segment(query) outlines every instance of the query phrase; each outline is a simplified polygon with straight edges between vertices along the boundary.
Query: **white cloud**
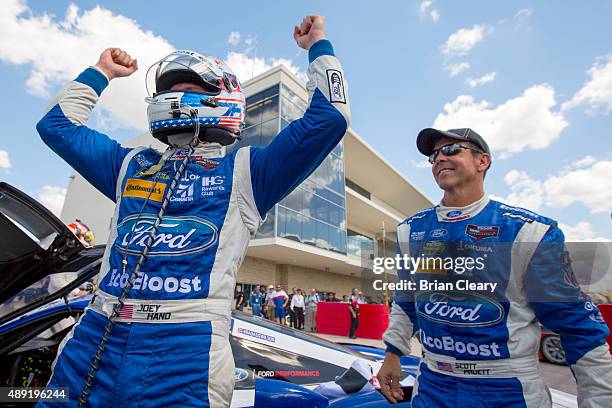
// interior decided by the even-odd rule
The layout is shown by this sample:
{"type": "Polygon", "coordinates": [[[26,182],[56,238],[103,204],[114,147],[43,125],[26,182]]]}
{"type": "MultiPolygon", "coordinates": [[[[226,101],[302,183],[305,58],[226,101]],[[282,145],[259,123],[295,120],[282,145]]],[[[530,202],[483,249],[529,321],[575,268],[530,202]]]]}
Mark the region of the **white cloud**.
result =
{"type": "Polygon", "coordinates": [[[258,44],[258,38],[256,35],[248,34],[244,40],[246,47],[245,53],[255,55],[257,50],[258,44]]]}
{"type": "Polygon", "coordinates": [[[144,80],[147,67],[174,49],[168,41],[141,27],[136,21],[98,6],[81,12],[76,5],[69,5],[63,20],[49,14],[35,15],[24,0],[6,0],[2,5],[3,11],[0,15],[0,60],[7,63],[26,66],[30,71],[26,82],[27,92],[45,98],[49,98],[51,90],[57,86],[75,77],[85,68],[96,63],[101,52],[106,48],[111,46],[123,48],[138,60],[140,68],[132,77],[116,79],[102,97],[99,106],[103,114],[107,115],[114,127],[146,129],[146,118],[144,98],[146,94],[144,80]]]}
{"type": "Polygon", "coordinates": [[[593,113],[600,108],[607,114],[612,110],[612,54],[605,57],[600,57],[588,71],[590,78],[574,96],[571,100],[563,104],[563,110],[570,109],[583,104],[588,104],[590,108],[589,113],[593,113]]]}
{"type": "MultiPolygon", "coordinates": [[[[122,128],[146,129],[145,77],[148,67],[175,49],[167,40],[142,27],[135,21],[99,6],[83,11],[73,4],[69,6],[63,20],[47,13],[35,15],[24,0],[5,0],[2,5],[3,9],[0,15],[0,61],[12,64],[26,66],[30,71],[26,82],[27,92],[48,99],[53,89],[74,78],[85,68],[96,63],[101,52],[109,46],[122,48],[138,59],[140,69],[130,77],[113,80],[113,84],[103,94],[97,106],[96,113],[97,125],[107,129],[122,128]]],[[[231,52],[227,54],[228,64],[234,68],[242,81],[271,67],[282,63],[302,78],[306,77],[289,59],[277,58],[249,58],[257,46],[257,37],[250,35],[243,40],[247,47],[245,54],[231,52]]]]}
{"type": "Polygon", "coordinates": [[[237,46],[240,41],[240,39],[241,35],[240,32],[235,31],[231,31],[228,38],[228,43],[233,46],[237,46]]]}
{"type": "Polygon", "coordinates": [[[306,74],[298,68],[290,59],[282,58],[268,58],[267,60],[261,57],[252,57],[246,54],[248,53],[232,52],[234,51],[228,53],[226,60],[226,62],[236,74],[241,81],[245,81],[271,68],[279,65],[283,65],[287,68],[294,74],[298,76],[301,80],[306,81],[306,74]]]}
{"type": "Polygon", "coordinates": [[[581,204],[588,208],[592,214],[612,212],[612,191],[609,180],[612,173],[612,160],[593,161],[591,155],[575,162],[587,167],[569,170],[565,169],[542,180],[533,179],[524,171],[512,170],[506,174],[503,181],[510,187],[511,193],[501,200],[511,204],[537,210],[543,205],[553,208],[565,208],[574,204],[581,204]]]}
{"type": "Polygon", "coordinates": [[[593,230],[593,226],[588,222],[579,222],[573,226],[567,225],[568,224],[559,223],[559,228],[563,231],[565,238],[566,242],[607,242],[611,240],[603,237],[597,237],[593,230]]]}
{"type": "Polygon", "coordinates": [[[591,165],[597,161],[598,160],[594,157],[589,155],[581,159],[574,161],[571,163],[571,167],[578,168],[587,167],[591,165]]]}
{"type": "Polygon", "coordinates": [[[431,18],[434,23],[439,21],[440,15],[439,11],[431,6],[433,5],[433,0],[422,0],[419,6],[419,15],[423,18],[427,17],[431,18]]]}
{"type": "Polygon", "coordinates": [[[551,207],[558,207],[563,208],[575,203],[581,203],[590,209],[591,213],[608,213],[612,212],[612,190],[610,187],[610,176],[612,173],[612,160],[607,161],[603,160],[595,163],[589,167],[568,171],[564,171],[557,175],[549,178],[544,182],[544,187],[547,195],[546,204],[551,207]]]}
{"type": "Polygon", "coordinates": [[[515,153],[528,149],[541,149],[549,146],[559,138],[562,130],[569,125],[562,113],[552,110],[557,105],[554,88],[545,84],[533,86],[524,91],[522,95],[506,101],[496,107],[485,100],[478,102],[470,95],[459,95],[454,101],[444,105],[444,112],[439,114],[434,121],[433,127],[445,129],[470,127],[483,136],[487,141],[492,149],[501,152],[500,158],[504,159],[515,153]]]}
{"type": "Polygon", "coordinates": [[[491,72],[486,74],[479,78],[474,78],[470,77],[466,78],[465,82],[470,88],[474,88],[481,85],[491,82],[495,79],[496,74],[495,72],[491,72]]]}
{"type": "Polygon", "coordinates": [[[526,172],[517,170],[511,170],[504,178],[505,183],[510,187],[511,193],[504,199],[502,201],[508,204],[516,206],[523,207],[536,211],[541,207],[543,200],[542,183],[529,177],[526,172]]]}
{"type": "Polygon", "coordinates": [[[438,22],[440,17],[439,11],[437,9],[433,9],[430,13],[430,15],[432,19],[434,22],[438,22]]]}
{"type": "Polygon", "coordinates": [[[64,188],[46,185],[44,185],[41,191],[38,196],[38,200],[48,208],[52,212],[59,217],[63,206],[67,190],[64,188]]]}
{"type": "Polygon", "coordinates": [[[528,8],[527,8],[519,10],[514,16],[514,19],[519,20],[523,20],[527,19],[533,15],[533,10],[528,8]]]}
{"type": "Polygon", "coordinates": [[[0,169],[7,169],[11,168],[11,164],[8,152],[3,150],[0,150],[0,169]]]}
{"type": "Polygon", "coordinates": [[[451,78],[461,73],[470,68],[470,63],[466,62],[462,62],[460,63],[455,63],[445,67],[444,69],[448,71],[451,78]]]}
{"type": "Polygon", "coordinates": [[[463,28],[450,35],[445,44],[441,48],[442,53],[449,57],[466,55],[471,51],[474,46],[484,39],[485,35],[493,29],[485,25],[475,25],[470,29],[463,28]]]}
{"type": "Polygon", "coordinates": [[[431,168],[431,164],[426,160],[422,160],[416,161],[418,160],[411,160],[410,163],[415,167],[420,169],[431,168]]]}

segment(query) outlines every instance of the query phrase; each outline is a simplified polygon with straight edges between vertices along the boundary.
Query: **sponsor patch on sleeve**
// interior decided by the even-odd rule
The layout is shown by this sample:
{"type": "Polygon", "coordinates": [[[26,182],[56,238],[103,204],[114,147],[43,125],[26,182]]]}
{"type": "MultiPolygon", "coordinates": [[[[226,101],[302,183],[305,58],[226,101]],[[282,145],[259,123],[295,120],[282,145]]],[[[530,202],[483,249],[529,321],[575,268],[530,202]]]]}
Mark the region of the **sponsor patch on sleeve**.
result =
{"type": "Polygon", "coordinates": [[[325,72],[327,73],[328,84],[330,92],[330,102],[335,102],[346,103],[346,100],[344,84],[342,74],[339,70],[329,69],[325,72]]]}
{"type": "Polygon", "coordinates": [[[123,192],[124,197],[148,198],[150,192],[150,199],[154,201],[160,202],[163,200],[165,189],[168,184],[157,182],[154,184],[152,181],[129,178],[126,183],[123,192]]]}

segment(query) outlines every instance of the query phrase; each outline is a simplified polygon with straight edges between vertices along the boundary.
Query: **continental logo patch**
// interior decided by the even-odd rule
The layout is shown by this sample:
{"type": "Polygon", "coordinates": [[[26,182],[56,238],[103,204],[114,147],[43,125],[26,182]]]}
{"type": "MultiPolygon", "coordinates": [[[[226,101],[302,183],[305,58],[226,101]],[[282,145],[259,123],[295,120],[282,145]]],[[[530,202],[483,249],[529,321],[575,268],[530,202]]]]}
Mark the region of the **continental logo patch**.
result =
{"type": "Polygon", "coordinates": [[[167,184],[158,182],[157,181],[154,185],[152,181],[129,178],[126,183],[123,192],[123,197],[130,197],[147,198],[151,191],[150,199],[154,201],[160,202],[163,200],[164,194],[167,184]]]}

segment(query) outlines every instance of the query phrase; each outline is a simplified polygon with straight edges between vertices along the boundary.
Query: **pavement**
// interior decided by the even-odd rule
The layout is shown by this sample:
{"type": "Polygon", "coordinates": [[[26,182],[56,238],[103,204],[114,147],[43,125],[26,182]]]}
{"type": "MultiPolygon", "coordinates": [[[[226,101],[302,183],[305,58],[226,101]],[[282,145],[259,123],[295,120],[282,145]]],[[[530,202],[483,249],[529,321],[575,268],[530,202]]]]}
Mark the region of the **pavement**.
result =
{"type": "MultiPolygon", "coordinates": [[[[568,366],[563,366],[540,361],[539,368],[540,373],[544,381],[549,388],[553,388],[573,395],[577,394],[576,382],[568,366]]],[[[344,336],[340,336],[323,334],[316,334],[319,336],[328,340],[339,343],[349,343],[380,348],[386,348],[382,340],[366,339],[364,338],[350,339],[344,336]]],[[[413,337],[411,346],[413,351],[412,354],[416,356],[421,356],[421,346],[417,339],[413,337]]]]}

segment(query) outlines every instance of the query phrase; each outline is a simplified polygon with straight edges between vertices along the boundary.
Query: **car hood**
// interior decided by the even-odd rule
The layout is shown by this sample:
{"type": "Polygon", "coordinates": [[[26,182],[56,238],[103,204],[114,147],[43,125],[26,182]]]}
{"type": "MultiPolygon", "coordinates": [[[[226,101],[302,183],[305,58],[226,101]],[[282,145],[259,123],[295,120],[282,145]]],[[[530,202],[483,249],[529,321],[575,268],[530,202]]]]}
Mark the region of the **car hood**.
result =
{"type": "Polygon", "coordinates": [[[61,271],[62,267],[77,258],[79,252],[85,248],[64,223],[38,202],[19,190],[4,182],[0,182],[0,229],[2,233],[2,240],[0,246],[0,304],[24,289],[48,275],[61,271]]]}

